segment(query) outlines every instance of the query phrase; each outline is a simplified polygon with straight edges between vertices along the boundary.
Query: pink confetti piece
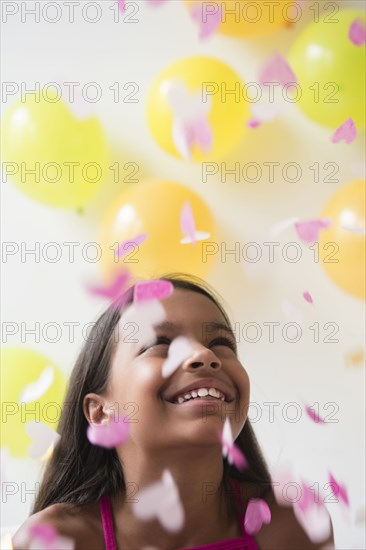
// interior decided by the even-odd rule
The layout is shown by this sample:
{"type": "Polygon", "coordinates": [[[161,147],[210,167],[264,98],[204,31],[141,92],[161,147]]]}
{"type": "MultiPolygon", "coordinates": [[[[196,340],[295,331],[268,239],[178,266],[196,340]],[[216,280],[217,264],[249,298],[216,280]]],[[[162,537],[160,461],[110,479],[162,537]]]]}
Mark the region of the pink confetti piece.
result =
{"type": "Polygon", "coordinates": [[[364,22],[360,19],[355,19],[352,23],[349,29],[349,38],[352,43],[357,46],[361,46],[365,44],[366,40],[366,28],[364,22]]]}
{"type": "Polygon", "coordinates": [[[127,439],[129,434],[130,428],[128,417],[121,416],[116,420],[112,419],[108,422],[97,424],[94,423],[88,426],[87,431],[87,437],[90,443],[94,445],[109,449],[114,448],[124,443],[127,439]]]}
{"type": "Polygon", "coordinates": [[[246,123],[249,128],[255,129],[263,124],[262,123],[260,120],[254,119],[250,119],[252,120],[247,121],[247,123],[246,123]]]}
{"type": "Polygon", "coordinates": [[[137,247],[141,245],[147,238],[149,236],[145,233],[143,233],[138,235],[132,239],[126,240],[121,243],[120,244],[117,251],[117,257],[120,259],[127,255],[128,254],[137,247]]]}
{"type": "Polygon", "coordinates": [[[213,143],[213,132],[208,119],[208,116],[212,108],[212,101],[209,97],[207,101],[203,101],[201,90],[188,90],[185,82],[178,80],[165,81],[162,87],[162,92],[166,99],[173,114],[172,137],[178,152],[187,160],[191,160],[191,152],[195,144],[199,147],[206,153],[211,151],[213,143]]]}
{"type": "Polygon", "coordinates": [[[169,347],[168,356],[162,367],[162,377],[168,377],[172,375],[182,363],[184,361],[193,353],[193,349],[191,344],[189,340],[185,337],[179,336],[172,341],[169,347]]]}
{"type": "Polygon", "coordinates": [[[123,333],[119,337],[123,342],[127,341],[131,341],[131,322],[138,330],[132,341],[142,347],[153,344],[156,338],[156,334],[153,326],[159,324],[165,320],[166,316],[164,308],[159,300],[149,300],[143,302],[131,305],[124,314],[124,318],[125,322],[121,323],[118,328],[123,333]]]}
{"type": "Polygon", "coordinates": [[[330,517],[324,504],[322,496],[317,495],[316,499],[313,491],[302,481],[302,494],[299,500],[294,503],[293,510],[296,518],[310,539],[315,545],[323,542],[328,539],[331,533],[331,526],[330,517]]]}
{"type": "Polygon", "coordinates": [[[30,448],[27,454],[32,458],[39,458],[46,453],[51,446],[56,444],[60,438],[60,435],[53,430],[47,425],[42,422],[31,421],[26,423],[25,429],[27,433],[32,439],[32,443],[30,448]]]}
{"type": "Polygon", "coordinates": [[[327,219],[318,219],[314,220],[299,222],[295,222],[295,228],[298,236],[304,243],[308,244],[312,244],[315,242],[319,242],[319,234],[320,230],[328,228],[331,224],[331,220],[327,219]]]}
{"type": "Polygon", "coordinates": [[[232,431],[230,421],[226,417],[222,433],[220,435],[220,439],[222,446],[222,452],[223,456],[227,458],[229,464],[234,464],[237,469],[242,470],[248,467],[248,463],[244,455],[237,445],[234,443],[232,431]]]}
{"type": "Polygon", "coordinates": [[[311,295],[308,291],[305,291],[303,294],[303,296],[305,300],[306,301],[311,304],[313,304],[313,299],[311,295]]]}
{"type": "Polygon", "coordinates": [[[271,513],[268,504],[262,499],[250,499],[247,507],[244,522],[245,531],[250,535],[254,535],[258,533],[264,524],[269,524],[271,520],[271,513]]]}
{"type": "Polygon", "coordinates": [[[135,516],[144,521],[148,521],[156,518],[161,524],[164,529],[170,532],[178,532],[183,528],[185,516],[184,509],[180,500],[178,489],[169,470],[164,470],[161,480],[139,491],[137,502],[133,502],[133,512],[135,516]]]}
{"type": "Polygon", "coordinates": [[[126,8],[126,7],[125,3],[126,4],[125,0],[117,0],[120,12],[124,12],[126,8]]]}
{"type": "Polygon", "coordinates": [[[180,219],[180,223],[181,231],[185,234],[189,236],[192,242],[195,242],[195,238],[196,228],[195,222],[192,209],[189,202],[186,202],[183,207],[181,211],[180,219]]]}
{"type": "Polygon", "coordinates": [[[178,151],[185,160],[192,160],[192,151],[195,145],[199,146],[205,154],[209,153],[212,149],[213,143],[213,132],[210,123],[203,117],[197,116],[195,120],[187,121],[179,119],[175,119],[173,123],[172,134],[174,143],[178,151]]]}
{"type": "Polygon", "coordinates": [[[347,491],[344,485],[339,484],[335,479],[331,472],[330,474],[329,472],[329,481],[331,490],[334,496],[342,503],[349,507],[349,500],[348,496],[347,491]]]}
{"type": "Polygon", "coordinates": [[[29,403],[33,401],[37,400],[45,394],[52,385],[54,381],[54,368],[51,366],[47,366],[41,373],[39,377],[36,381],[29,384],[24,387],[20,395],[19,399],[19,403],[29,403]]]}
{"type": "Polygon", "coordinates": [[[297,79],[294,73],[291,68],[281,54],[276,52],[272,56],[265,65],[262,69],[259,76],[259,81],[262,86],[264,86],[268,83],[273,82],[277,82],[283,86],[293,83],[297,83],[297,79]]]}
{"type": "Polygon", "coordinates": [[[210,237],[210,233],[202,231],[197,231],[192,209],[189,203],[190,202],[186,202],[183,207],[181,211],[180,218],[180,224],[181,230],[186,236],[181,239],[180,242],[182,244],[193,244],[197,241],[206,239],[210,237]]]}
{"type": "Polygon", "coordinates": [[[114,301],[118,299],[126,291],[128,283],[131,277],[129,272],[126,268],[125,270],[117,274],[113,282],[109,286],[95,287],[89,287],[88,291],[94,295],[98,296],[114,301]]]}
{"type": "Polygon", "coordinates": [[[218,29],[221,23],[221,9],[220,5],[216,4],[214,11],[208,14],[206,8],[204,14],[203,7],[203,3],[197,3],[191,11],[191,15],[193,20],[198,23],[200,27],[199,32],[199,37],[201,40],[207,38],[215,33],[218,29]]]}
{"type": "Polygon", "coordinates": [[[171,282],[163,280],[150,280],[136,283],[134,290],[134,304],[144,302],[151,300],[162,300],[172,295],[174,288],[173,284],[171,282]]]}
{"type": "Polygon", "coordinates": [[[75,547],[75,541],[66,537],[60,536],[52,526],[44,524],[36,524],[28,528],[28,540],[30,540],[28,548],[31,550],[73,550],[75,547]]]}
{"type": "Polygon", "coordinates": [[[356,126],[352,118],[347,119],[341,126],[337,128],[331,139],[332,143],[337,143],[343,140],[348,144],[352,143],[356,139],[357,135],[357,131],[356,126]]]}
{"type": "Polygon", "coordinates": [[[320,424],[324,424],[326,423],[324,419],[322,419],[310,406],[304,405],[305,411],[310,419],[315,423],[320,424]]]}

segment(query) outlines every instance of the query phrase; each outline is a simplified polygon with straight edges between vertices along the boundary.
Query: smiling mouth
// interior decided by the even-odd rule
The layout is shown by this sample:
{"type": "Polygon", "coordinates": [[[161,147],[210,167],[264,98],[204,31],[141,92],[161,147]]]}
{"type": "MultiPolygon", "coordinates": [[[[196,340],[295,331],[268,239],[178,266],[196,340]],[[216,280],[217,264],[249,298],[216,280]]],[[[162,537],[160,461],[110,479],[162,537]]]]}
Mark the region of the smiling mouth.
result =
{"type": "Polygon", "coordinates": [[[215,388],[199,388],[199,389],[186,392],[175,397],[170,403],[177,405],[182,405],[186,403],[201,402],[207,402],[218,403],[222,402],[226,403],[230,402],[227,398],[224,393],[219,390],[215,388]]]}
{"type": "Polygon", "coordinates": [[[200,407],[211,405],[217,406],[219,408],[227,404],[227,402],[219,400],[216,399],[208,396],[209,397],[206,397],[184,401],[183,403],[169,402],[168,403],[173,405],[177,407],[197,407],[202,406],[200,407]]]}

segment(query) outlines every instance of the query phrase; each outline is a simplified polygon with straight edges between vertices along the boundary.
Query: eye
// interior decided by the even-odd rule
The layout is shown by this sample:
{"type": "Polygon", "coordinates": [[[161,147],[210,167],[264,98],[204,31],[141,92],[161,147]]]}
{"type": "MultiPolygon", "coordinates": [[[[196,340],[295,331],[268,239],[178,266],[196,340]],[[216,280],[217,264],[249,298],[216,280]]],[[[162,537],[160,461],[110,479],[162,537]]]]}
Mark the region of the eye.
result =
{"type": "Polygon", "coordinates": [[[211,347],[212,345],[219,346],[226,346],[230,348],[236,353],[236,345],[234,341],[232,339],[224,337],[220,337],[211,342],[211,347]]]}
{"type": "Polygon", "coordinates": [[[148,346],[141,349],[140,354],[144,353],[144,352],[153,347],[155,347],[161,345],[170,345],[171,341],[169,338],[162,336],[160,336],[156,338],[156,339],[153,343],[148,346]]]}

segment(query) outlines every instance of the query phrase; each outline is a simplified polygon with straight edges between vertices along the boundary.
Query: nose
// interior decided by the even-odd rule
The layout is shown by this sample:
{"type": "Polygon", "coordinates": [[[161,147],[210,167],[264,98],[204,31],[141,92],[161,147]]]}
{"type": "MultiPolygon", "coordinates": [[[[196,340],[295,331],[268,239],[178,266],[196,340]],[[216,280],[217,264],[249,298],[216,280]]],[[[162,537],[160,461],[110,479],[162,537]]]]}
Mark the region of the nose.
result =
{"type": "Polygon", "coordinates": [[[183,363],[182,368],[189,371],[206,368],[211,369],[220,370],[222,365],[220,361],[211,349],[209,349],[204,346],[198,344],[194,346],[194,351],[192,355],[183,363]]]}

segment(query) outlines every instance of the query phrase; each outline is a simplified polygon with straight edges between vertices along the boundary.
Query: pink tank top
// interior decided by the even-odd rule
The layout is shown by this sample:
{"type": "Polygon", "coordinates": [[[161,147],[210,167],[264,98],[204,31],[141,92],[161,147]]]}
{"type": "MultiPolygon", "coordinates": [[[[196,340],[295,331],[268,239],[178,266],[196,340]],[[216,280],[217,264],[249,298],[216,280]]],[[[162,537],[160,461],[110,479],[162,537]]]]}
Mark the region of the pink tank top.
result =
{"type": "MultiPolygon", "coordinates": [[[[253,537],[249,535],[245,532],[244,523],[245,509],[242,514],[239,515],[240,525],[242,532],[242,536],[241,537],[199,546],[192,547],[181,549],[182,550],[259,550],[259,548],[253,537]]],[[[117,550],[114,534],[113,519],[109,496],[104,496],[99,500],[105,543],[105,550],[117,550]]],[[[233,488],[236,500],[241,508],[242,504],[240,497],[240,486],[236,479],[231,479],[231,483],[233,488]]]]}

